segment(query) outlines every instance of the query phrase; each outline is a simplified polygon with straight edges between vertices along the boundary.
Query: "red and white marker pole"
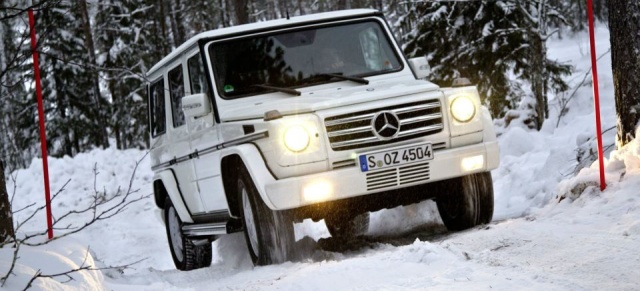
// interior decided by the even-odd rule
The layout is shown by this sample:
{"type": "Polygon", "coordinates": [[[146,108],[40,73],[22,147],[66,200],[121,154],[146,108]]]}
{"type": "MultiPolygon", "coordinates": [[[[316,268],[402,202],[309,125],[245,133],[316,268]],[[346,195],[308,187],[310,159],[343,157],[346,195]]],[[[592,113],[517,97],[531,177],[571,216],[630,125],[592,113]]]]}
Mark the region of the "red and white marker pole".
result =
{"type": "Polygon", "coordinates": [[[28,11],[30,28],[32,53],[33,55],[33,61],[35,78],[36,92],[38,100],[38,111],[40,131],[43,171],[46,204],[47,226],[48,239],[53,239],[52,216],[50,198],[50,190],[48,168],[46,134],[44,119],[44,115],[42,93],[40,78],[39,65],[37,48],[34,13],[31,7],[28,11]]]}
{"type": "Polygon", "coordinates": [[[589,19],[590,41],[591,50],[592,68],[592,72],[594,95],[595,111],[596,123],[597,139],[599,163],[600,177],[600,185],[601,191],[604,191],[606,187],[605,175],[604,171],[603,148],[602,143],[601,122],[600,115],[599,92],[598,82],[597,65],[597,60],[595,43],[594,30],[594,26],[593,9],[592,0],[588,0],[588,15],[589,19]]]}

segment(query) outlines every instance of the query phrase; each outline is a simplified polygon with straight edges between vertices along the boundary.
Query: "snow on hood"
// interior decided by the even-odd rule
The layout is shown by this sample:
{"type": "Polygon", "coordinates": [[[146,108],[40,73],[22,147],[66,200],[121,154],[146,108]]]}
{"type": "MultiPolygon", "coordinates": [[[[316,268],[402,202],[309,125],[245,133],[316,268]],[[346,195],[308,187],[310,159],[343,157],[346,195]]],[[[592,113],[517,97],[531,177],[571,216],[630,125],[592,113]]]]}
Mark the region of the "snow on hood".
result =
{"type": "Polygon", "coordinates": [[[263,118],[265,113],[272,110],[277,110],[284,115],[289,115],[314,112],[320,110],[390,98],[423,92],[433,91],[440,88],[436,85],[430,82],[415,80],[404,80],[399,82],[396,78],[372,82],[368,85],[357,84],[349,81],[337,82],[306,88],[298,89],[302,92],[302,96],[293,96],[283,93],[272,93],[258,96],[219,102],[219,112],[222,121],[230,121],[263,118]]]}

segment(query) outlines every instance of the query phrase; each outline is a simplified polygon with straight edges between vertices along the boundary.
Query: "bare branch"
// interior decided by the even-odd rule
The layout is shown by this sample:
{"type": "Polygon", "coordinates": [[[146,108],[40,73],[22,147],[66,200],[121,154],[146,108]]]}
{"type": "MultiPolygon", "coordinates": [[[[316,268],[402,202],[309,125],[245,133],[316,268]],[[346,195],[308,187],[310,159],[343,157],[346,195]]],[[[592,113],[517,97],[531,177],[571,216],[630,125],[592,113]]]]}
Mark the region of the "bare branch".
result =
{"type": "Polygon", "coordinates": [[[64,272],[53,274],[42,274],[39,269],[26,286],[23,290],[29,289],[34,281],[39,278],[49,278],[66,277],[68,280],[61,283],[69,282],[75,279],[71,275],[78,272],[83,271],[97,271],[113,269],[119,269],[117,270],[127,269],[134,265],[146,260],[146,258],[128,264],[112,266],[103,267],[99,268],[92,266],[86,264],[90,253],[90,249],[88,247],[83,261],[79,267],[74,269],[69,270],[64,272]]]}
{"type": "MultiPolygon", "coordinates": [[[[591,70],[592,68],[590,67],[585,74],[582,80],[574,89],[572,93],[569,98],[560,100],[561,106],[559,113],[558,119],[556,124],[556,128],[558,127],[560,122],[562,118],[565,114],[566,113],[566,109],[569,103],[575,96],[577,92],[583,85],[591,74],[591,70]]],[[[599,60],[611,52],[611,49],[609,49],[599,57],[596,59],[599,60]]]]}
{"type": "Polygon", "coordinates": [[[14,247],[15,247],[13,254],[12,262],[10,267],[6,274],[6,275],[1,278],[0,279],[1,284],[0,287],[4,287],[6,281],[11,274],[13,274],[13,271],[15,267],[16,262],[19,257],[18,258],[18,254],[20,247],[20,243],[19,241],[15,239],[15,233],[13,236],[13,241],[15,241],[16,242],[14,247]]]}

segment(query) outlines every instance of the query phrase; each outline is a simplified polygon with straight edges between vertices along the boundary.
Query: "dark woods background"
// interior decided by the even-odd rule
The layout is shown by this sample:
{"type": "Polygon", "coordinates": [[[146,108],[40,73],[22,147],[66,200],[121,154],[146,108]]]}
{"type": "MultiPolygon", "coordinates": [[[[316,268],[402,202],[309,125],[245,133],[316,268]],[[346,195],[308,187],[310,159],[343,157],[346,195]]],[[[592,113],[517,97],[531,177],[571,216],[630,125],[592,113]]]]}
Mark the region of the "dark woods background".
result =
{"type": "MultiPolygon", "coordinates": [[[[118,0],[86,1],[34,0],[37,29],[49,151],[54,157],[69,156],[98,147],[145,148],[149,146],[146,111],[145,72],[164,56],[197,33],[218,28],[285,17],[287,9],[292,16],[353,8],[371,8],[383,11],[408,57],[427,55],[433,68],[432,81],[447,87],[455,77],[466,77],[478,85],[485,103],[503,127],[516,120],[538,130],[549,113],[548,98],[569,90],[562,77],[571,73],[571,67],[548,58],[545,41],[550,37],[561,37],[586,29],[586,0],[520,0],[450,2],[385,0],[206,0],[198,1],[176,0],[118,0]]],[[[34,89],[26,0],[0,0],[0,157],[12,168],[27,167],[33,157],[39,156],[39,142],[36,100],[34,89]]],[[[595,0],[597,18],[604,20],[607,14],[605,0],[595,0]]]]}

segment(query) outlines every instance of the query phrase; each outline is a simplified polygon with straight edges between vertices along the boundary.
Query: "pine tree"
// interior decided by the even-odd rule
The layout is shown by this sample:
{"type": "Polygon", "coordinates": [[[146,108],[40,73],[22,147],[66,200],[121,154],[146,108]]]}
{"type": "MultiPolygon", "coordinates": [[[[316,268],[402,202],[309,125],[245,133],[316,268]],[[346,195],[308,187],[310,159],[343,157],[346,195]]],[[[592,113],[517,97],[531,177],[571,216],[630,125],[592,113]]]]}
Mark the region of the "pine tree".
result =
{"type": "Polygon", "coordinates": [[[77,5],[69,2],[62,1],[47,9],[43,9],[37,21],[41,31],[38,49],[41,57],[41,70],[43,89],[43,98],[47,115],[47,129],[49,148],[52,156],[73,155],[96,147],[105,146],[105,126],[102,120],[101,107],[105,101],[95,93],[95,82],[92,78],[95,68],[91,64],[82,27],[81,12],[77,5]]]}
{"type": "Polygon", "coordinates": [[[547,114],[547,94],[549,90],[560,91],[567,89],[562,77],[570,72],[570,67],[548,59],[546,53],[546,29],[544,34],[533,34],[539,27],[525,19],[525,7],[518,9],[517,3],[497,2],[473,2],[455,3],[431,2],[417,4],[409,8],[407,14],[401,18],[400,27],[414,29],[403,36],[406,44],[405,51],[409,56],[427,55],[432,65],[433,73],[432,80],[442,86],[450,86],[454,78],[466,77],[478,86],[483,100],[488,106],[494,117],[503,117],[509,109],[517,107],[522,98],[521,83],[512,81],[510,74],[515,74],[532,85],[540,102],[524,102],[525,106],[532,105],[529,111],[531,118],[523,118],[531,121],[530,126],[539,128],[547,114]]]}
{"type": "Polygon", "coordinates": [[[503,7],[494,2],[480,3],[438,3],[434,2],[416,6],[403,21],[409,27],[417,24],[417,28],[405,36],[406,45],[405,52],[410,56],[428,55],[433,69],[433,81],[442,86],[449,87],[455,78],[466,77],[478,86],[482,97],[494,116],[501,117],[506,113],[506,109],[514,107],[520,93],[510,80],[509,75],[511,68],[519,66],[525,57],[525,40],[522,34],[511,33],[512,21],[503,7]]]}
{"type": "MultiPolygon", "coordinates": [[[[27,60],[32,55],[21,52],[20,46],[30,45],[27,32],[14,30],[22,20],[18,16],[0,22],[0,69],[0,159],[4,159],[9,168],[25,167],[36,153],[36,149],[31,145],[37,142],[37,136],[34,132],[22,129],[21,124],[32,124],[37,121],[34,114],[36,109],[29,100],[23,77],[23,72],[28,69],[27,60]]],[[[16,3],[7,0],[6,5],[15,5],[16,3]]],[[[5,17],[4,13],[0,13],[0,17],[5,17]]]]}
{"type": "Polygon", "coordinates": [[[505,5],[505,9],[509,9],[508,5],[517,7],[518,19],[521,24],[518,29],[526,37],[528,45],[528,56],[526,69],[520,70],[520,75],[530,82],[532,92],[534,100],[532,103],[535,109],[533,115],[535,127],[540,131],[545,119],[549,116],[548,101],[549,90],[560,91],[564,91],[569,88],[560,77],[561,76],[570,74],[570,67],[548,59],[546,42],[558,29],[550,30],[550,23],[554,21],[566,22],[558,8],[552,4],[551,0],[533,0],[525,2],[513,0],[510,4],[505,5]]]}
{"type": "Polygon", "coordinates": [[[142,12],[152,10],[137,0],[111,0],[97,4],[96,26],[97,44],[101,67],[107,68],[101,73],[111,100],[111,109],[109,113],[109,124],[118,148],[123,149],[134,147],[145,148],[147,144],[146,96],[144,75],[147,69],[144,64],[146,60],[157,62],[160,58],[160,54],[151,47],[157,47],[150,35],[155,33],[153,23],[146,20],[147,15],[142,12]]]}

